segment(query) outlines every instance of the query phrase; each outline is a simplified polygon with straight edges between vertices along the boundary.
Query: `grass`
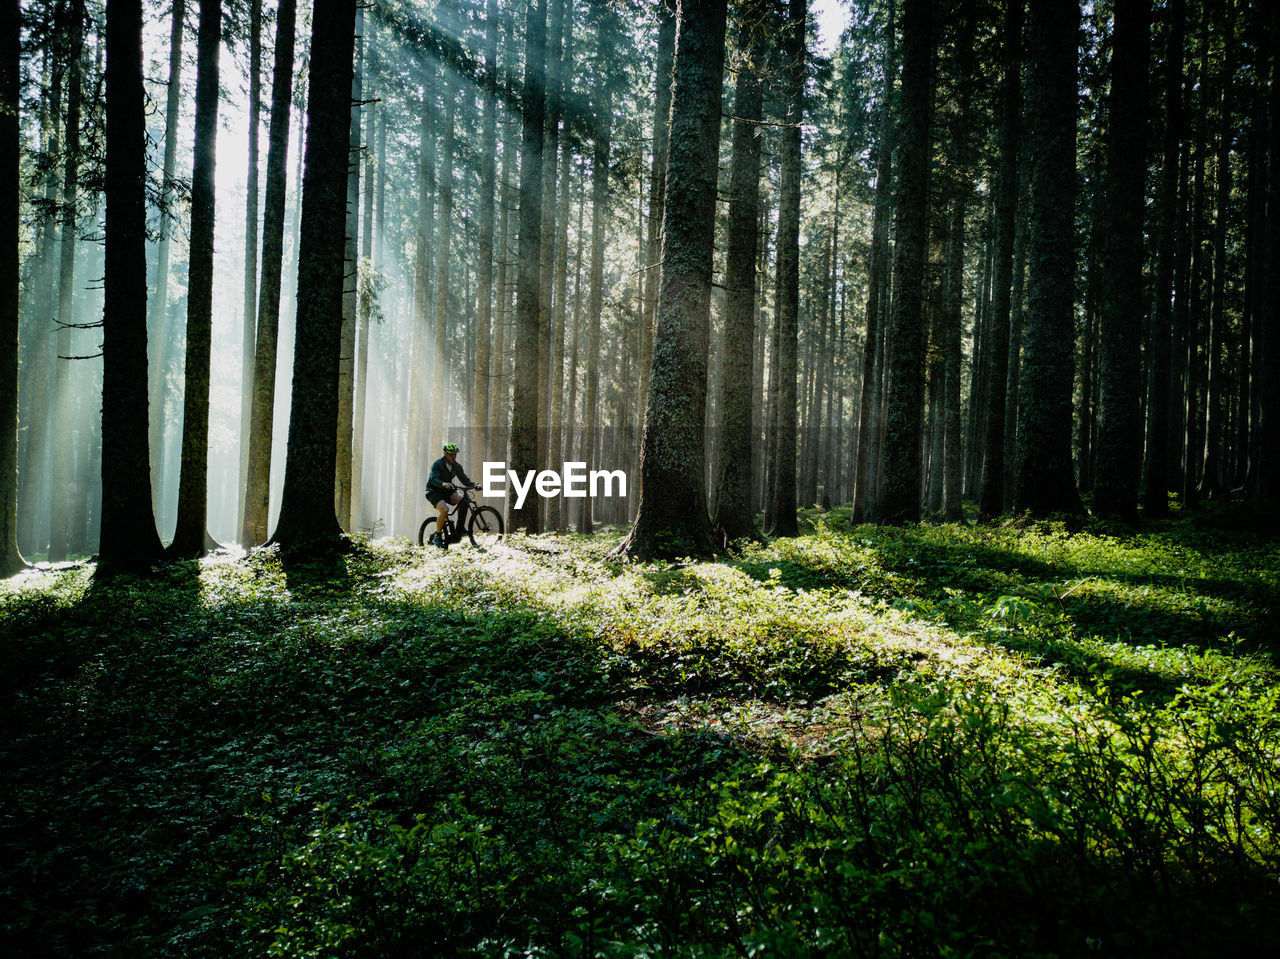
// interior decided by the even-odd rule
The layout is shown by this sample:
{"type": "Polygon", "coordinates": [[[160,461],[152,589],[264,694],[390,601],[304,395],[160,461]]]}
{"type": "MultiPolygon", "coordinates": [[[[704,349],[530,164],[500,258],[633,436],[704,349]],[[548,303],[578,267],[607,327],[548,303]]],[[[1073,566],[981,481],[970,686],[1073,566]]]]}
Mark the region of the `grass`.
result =
{"type": "Polygon", "coordinates": [[[1280,690],[1275,661],[1280,545],[1232,506],[1129,533],[1058,526],[851,528],[840,512],[806,514],[804,536],[745,548],[723,561],[622,566],[606,558],[617,537],[531,537],[489,554],[373,542],[330,565],[285,567],[270,550],[174,565],[151,576],[94,584],[89,567],[23,575],[0,586],[1,679],[0,950],[25,955],[880,955],[1273,955],[1280,951],[1280,690]]]}

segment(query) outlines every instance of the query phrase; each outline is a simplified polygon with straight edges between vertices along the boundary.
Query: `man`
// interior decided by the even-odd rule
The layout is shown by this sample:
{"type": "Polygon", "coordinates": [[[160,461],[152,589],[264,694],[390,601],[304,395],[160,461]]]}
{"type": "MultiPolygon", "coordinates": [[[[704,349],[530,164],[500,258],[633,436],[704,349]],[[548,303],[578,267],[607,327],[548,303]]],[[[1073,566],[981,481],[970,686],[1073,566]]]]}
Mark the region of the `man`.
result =
{"type": "MultiPolygon", "coordinates": [[[[474,484],[456,462],[459,448],[456,444],[448,443],[443,446],[443,456],[432,465],[426,489],[426,496],[438,512],[437,532],[431,537],[431,542],[443,550],[449,548],[443,532],[447,529],[447,519],[450,506],[458,503],[464,498],[460,489],[474,488],[474,484]],[[460,480],[461,484],[455,484],[454,479],[460,480]]],[[[458,525],[460,530],[466,517],[459,515],[458,525]]]]}

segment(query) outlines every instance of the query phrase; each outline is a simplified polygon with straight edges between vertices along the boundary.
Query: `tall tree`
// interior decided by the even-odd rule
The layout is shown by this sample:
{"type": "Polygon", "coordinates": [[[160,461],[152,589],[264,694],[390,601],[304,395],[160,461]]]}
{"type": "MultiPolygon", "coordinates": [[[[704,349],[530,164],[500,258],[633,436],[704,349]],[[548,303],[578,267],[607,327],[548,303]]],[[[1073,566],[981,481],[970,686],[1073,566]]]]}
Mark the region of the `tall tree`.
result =
{"type": "MultiPolygon", "coordinates": [[[[246,489],[251,425],[256,336],[259,235],[259,137],[261,122],[261,40],[262,0],[249,0],[249,113],[244,256],[241,403],[241,427],[239,476],[246,489]]],[[[241,510],[239,527],[243,525],[243,501],[240,501],[241,510]]]]}
{"type": "Polygon", "coordinates": [[[350,104],[354,48],[355,0],[316,0],[312,20],[310,73],[297,291],[297,326],[286,464],[281,509],[273,540],[288,551],[328,551],[341,545],[341,530],[334,507],[336,450],[338,370],[340,348],[350,104]]]}
{"type": "Polygon", "coordinates": [[[482,454],[486,459],[494,455],[495,439],[488,430],[490,415],[491,377],[496,374],[497,364],[491,353],[496,172],[497,126],[498,39],[500,27],[497,0],[486,0],[485,68],[482,86],[480,166],[480,191],[477,287],[478,309],[477,324],[478,332],[475,377],[473,392],[473,425],[479,429],[472,435],[483,437],[482,454]]]}
{"type": "Polygon", "coordinates": [[[774,454],[772,487],[771,532],[778,536],[794,536],[798,532],[796,511],[797,405],[797,350],[799,307],[799,238],[802,161],[802,122],[806,73],[805,38],[806,0],[790,0],[788,20],[780,44],[784,83],[785,114],[780,161],[780,187],[775,311],[779,346],[777,361],[779,370],[778,413],[773,446],[774,454]]]}
{"type": "Polygon", "coordinates": [[[675,68],[663,232],[663,249],[657,322],[641,456],[642,496],[634,525],[618,552],[638,559],[712,554],[715,547],[706,503],[704,435],[711,284],[725,42],[726,0],[682,0],[678,9],[675,68]]]}
{"type": "Polygon", "coordinates": [[[169,337],[168,303],[170,250],[173,219],[170,207],[174,197],[179,115],[182,101],[181,90],[182,53],[185,30],[185,0],[174,0],[171,23],[165,121],[165,141],[162,165],[162,214],[159,224],[159,239],[157,244],[155,289],[148,308],[149,383],[149,445],[153,496],[158,500],[162,497],[163,468],[163,431],[165,390],[164,349],[169,337]]]}
{"type": "Polygon", "coordinates": [[[4,0],[0,7],[0,188],[3,192],[0,202],[0,301],[0,577],[8,577],[26,565],[18,549],[17,524],[19,263],[19,159],[21,146],[19,118],[20,70],[19,42],[21,19],[20,0],[4,0]]]}
{"type": "Polygon", "coordinates": [[[1019,149],[1022,96],[1021,84],[1023,0],[1007,0],[1002,40],[1003,57],[1000,99],[999,163],[996,187],[996,242],[992,298],[990,358],[990,398],[985,426],[979,515],[984,518],[997,516],[1003,511],[1004,491],[1006,432],[1010,425],[1006,420],[1007,392],[1014,256],[1014,240],[1019,180],[1019,149]]]}
{"type": "Polygon", "coordinates": [[[72,330],[76,325],[74,310],[75,268],[79,218],[79,183],[82,88],[83,29],[85,10],[83,0],[71,0],[68,14],[66,46],[66,105],[61,218],[61,239],[57,289],[58,323],[56,338],[58,361],[55,366],[53,439],[51,469],[53,480],[50,501],[50,561],[62,561],[67,557],[73,504],[72,454],[77,444],[77,437],[72,425],[71,368],[72,330]]]}
{"type": "Polygon", "coordinates": [[[1141,362],[1135,344],[1141,341],[1144,293],[1143,274],[1143,221],[1146,169],[1146,130],[1150,0],[1115,0],[1108,133],[1106,186],[1108,215],[1103,245],[1103,269],[1104,296],[1100,342],[1101,357],[1100,408],[1094,502],[1094,513],[1136,523],[1142,449],[1141,362]]]}
{"type": "Polygon", "coordinates": [[[1168,23],[1163,67],[1165,108],[1159,193],[1158,230],[1156,255],[1155,299],[1150,328],[1151,357],[1147,383],[1147,439],[1144,465],[1145,485],[1143,496],[1144,511],[1151,519],[1168,516],[1171,391],[1172,323],[1175,239],[1178,229],[1178,182],[1180,144],[1182,133],[1182,63],[1185,32],[1185,0],[1172,0],[1167,8],[1168,23]]]}
{"type": "Polygon", "coordinates": [[[1073,363],[1075,151],[1077,103],[1077,55],[1080,9],[1074,0],[1038,0],[1030,6],[1028,108],[1031,175],[1028,304],[1024,333],[1020,383],[1014,509],[1040,515],[1058,512],[1081,514],[1083,509],[1072,473],[1071,448],[1073,363]]]}
{"type": "Polygon", "coordinates": [[[712,499],[711,520],[726,540],[759,537],[751,501],[751,488],[754,475],[751,444],[752,369],[755,319],[756,260],[758,243],[759,191],[761,146],[762,90],[759,73],[766,47],[768,5],[761,0],[754,0],[738,6],[738,55],[735,97],[725,288],[724,372],[721,378],[720,411],[712,499]]]}
{"type": "Polygon", "coordinates": [[[106,46],[107,50],[106,91],[107,115],[105,189],[106,203],[105,295],[103,325],[102,492],[99,572],[147,567],[159,558],[162,548],[153,517],[147,446],[148,429],[146,324],[147,294],[145,273],[137,267],[145,261],[146,152],[142,55],[142,0],[107,0],[106,46]]]}
{"type": "MultiPolygon", "coordinates": [[[[515,327],[515,374],[510,437],[510,468],[523,475],[528,471],[539,469],[537,427],[540,390],[539,337],[542,303],[539,281],[542,209],[542,174],[545,103],[546,36],[546,0],[531,0],[527,8],[525,62],[522,98],[522,118],[519,178],[519,239],[515,327]]],[[[512,499],[508,512],[509,529],[536,532],[540,527],[540,497],[528,496],[523,507],[517,510],[512,499]]]]}
{"type": "Polygon", "coordinates": [[[888,333],[892,348],[888,370],[887,413],[883,453],[881,457],[874,519],[884,523],[913,522],[919,520],[922,471],[921,440],[923,409],[922,385],[924,356],[923,272],[928,232],[931,104],[933,79],[931,10],[928,0],[906,0],[903,7],[903,57],[899,141],[899,175],[895,221],[896,236],[893,269],[893,299],[888,333]]]}
{"type": "Polygon", "coordinates": [[[221,40],[221,0],[200,0],[197,52],[194,158],[191,191],[191,218],[182,445],[177,527],[168,553],[176,558],[202,555],[209,540],[207,532],[209,403],[212,313],[216,135],[219,94],[219,51],[221,40]]]}
{"type": "Polygon", "coordinates": [[[879,442],[880,389],[883,370],[879,361],[879,345],[883,338],[883,317],[889,258],[889,215],[892,198],[894,124],[890,107],[895,69],[896,8],[894,0],[890,0],[885,30],[884,81],[878,111],[875,156],[876,171],[871,243],[868,259],[864,349],[862,361],[854,484],[853,523],[863,522],[874,509],[875,499],[876,459],[875,450],[879,442]]]}
{"type": "Polygon", "coordinates": [[[277,356],[287,176],[287,163],[295,38],[296,0],[281,0],[278,6],[267,161],[261,273],[253,377],[253,394],[250,419],[249,455],[241,542],[247,546],[266,542],[267,535],[277,356]]]}

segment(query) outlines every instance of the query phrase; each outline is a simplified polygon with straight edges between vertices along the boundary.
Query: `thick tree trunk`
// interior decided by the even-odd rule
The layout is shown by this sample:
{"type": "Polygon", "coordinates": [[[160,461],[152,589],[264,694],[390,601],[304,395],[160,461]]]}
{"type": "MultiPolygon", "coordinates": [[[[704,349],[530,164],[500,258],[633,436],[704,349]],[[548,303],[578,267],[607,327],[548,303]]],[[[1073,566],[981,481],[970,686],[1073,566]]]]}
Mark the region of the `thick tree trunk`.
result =
{"type": "Polygon", "coordinates": [[[665,184],[670,135],[670,113],[675,37],[675,14],[676,0],[659,0],[656,9],[658,21],[658,38],[655,62],[655,82],[652,147],[649,181],[648,241],[644,275],[644,311],[642,316],[640,358],[640,377],[637,409],[644,410],[647,403],[660,270],[661,244],[661,226],[664,215],[665,184]]]}
{"type": "Polygon", "coordinates": [[[1144,293],[1143,282],[1143,225],[1146,167],[1146,127],[1150,0],[1116,0],[1109,116],[1107,177],[1106,184],[1108,219],[1103,245],[1103,274],[1105,286],[1100,343],[1101,354],[1100,409],[1094,513],[1136,524],[1142,449],[1141,363],[1135,344],[1141,341],[1144,293]]]}
{"type": "Polygon", "coordinates": [[[194,155],[191,194],[191,218],[182,443],[177,522],[174,539],[167,552],[175,558],[203,555],[209,542],[207,531],[209,401],[212,310],[214,215],[215,191],[214,178],[219,90],[219,50],[221,39],[221,0],[201,0],[197,44],[197,69],[194,155]]]}
{"type": "Polygon", "coordinates": [[[426,472],[432,460],[427,458],[428,443],[423,424],[430,421],[424,415],[431,375],[428,346],[431,273],[431,245],[434,232],[434,184],[436,153],[430,120],[434,117],[434,77],[429,73],[424,82],[423,98],[420,109],[418,181],[417,186],[418,211],[413,272],[410,361],[408,371],[409,391],[403,495],[400,505],[400,529],[407,535],[413,535],[424,494],[426,472]]]}
{"type": "Polygon", "coordinates": [[[278,339],[285,211],[287,186],[287,163],[295,38],[296,0],[281,0],[277,9],[277,25],[267,160],[261,279],[257,322],[244,520],[241,538],[245,546],[261,544],[267,540],[278,339]]]}
{"type": "Polygon", "coordinates": [[[720,414],[710,519],[724,541],[760,537],[752,507],[751,485],[756,472],[752,456],[752,364],[755,336],[757,235],[761,145],[759,133],[763,99],[758,67],[763,53],[767,7],[763,2],[746,3],[738,10],[740,61],[737,65],[729,202],[728,245],[725,273],[724,348],[724,372],[721,379],[720,414]]]}
{"type": "Polygon", "coordinates": [[[343,255],[351,90],[353,72],[355,0],[320,0],[312,19],[311,62],[298,275],[297,327],[286,465],[281,510],[273,540],[288,551],[332,549],[340,544],[341,530],[334,509],[334,472],[336,456],[337,396],[343,284],[343,255]]]}
{"type": "Polygon", "coordinates": [[[928,232],[932,74],[931,60],[932,38],[931,12],[928,0],[909,0],[904,4],[899,181],[897,198],[892,309],[888,337],[893,346],[888,367],[887,416],[874,519],[882,523],[914,522],[920,518],[921,472],[922,386],[924,353],[923,272],[928,232]]]}
{"type": "Polygon", "coordinates": [[[707,384],[707,358],[726,17],[726,0],[682,1],[678,13],[670,147],[663,226],[663,249],[657,324],[643,437],[641,501],[634,525],[618,552],[636,558],[710,555],[715,548],[706,502],[704,422],[707,384]]]}
{"type": "Polygon", "coordinates": [[[161,545],[153,517],[147,449],[147,406],[146,289],[145,272],[138,268],[145,258],[146,152],[142,63],[142,0],[108,0],[106,36],[108,67],[106,78],[107,126],[106,141],[106,244],[104,277],[101,535],[99,549],[99,572],[148,567],[160,557],[161,545]]]}
{"type": "Polygon", "coordinates": [[[1030,78],[1028,92],[1031,179],[1029,300],[1023,346],[1016,462],[1015,510],[1041,515],[1059,512],[1080,514],[1083,510],[1071,468],[1071,417],[1073,313],[1076,87],[1077,39],[1081,12],[1074,0],[1042,0],[1031,6],[1030,78]]]}
{"type": "Polygon", "coordinates": [[[21,144],[19,121],[20,62],[19,41],[21,17],[20,0],[4,0],[0,7],[0,189],[4,190],[0,203],[0,321],[0,578],[9,577],[27,565],[18,549],[17,524],[19,265],[19,160],[21,144]]]}
{"type": "MultiPolygon", "coordinates": [[[[539,353],[542,301],[539,286],[539,270],[541,246],[542,195],[541,191],[545,106],[546,34],[546,0],[531,0],[526,17],[526,57],[522,99],[523,111],[520,164],[519,241],[515,341],[516,362],[510,438],[510,467],[521,475],[539,468],[538,451],[539,353]]],[[[514,496],[508,499],[508,528],[536,533],[541,527],[541,497],[528,496],[522,508],[516,509],[514,496]]]]}

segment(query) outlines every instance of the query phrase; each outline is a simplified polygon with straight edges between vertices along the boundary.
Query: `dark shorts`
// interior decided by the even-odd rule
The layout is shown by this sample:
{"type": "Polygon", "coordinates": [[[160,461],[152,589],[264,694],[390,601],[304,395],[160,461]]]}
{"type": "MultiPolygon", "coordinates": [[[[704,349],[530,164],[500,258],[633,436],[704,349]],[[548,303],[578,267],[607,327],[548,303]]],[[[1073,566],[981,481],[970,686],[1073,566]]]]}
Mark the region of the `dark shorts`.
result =
{"type": "Polygon", "coordinates": [[[446,500],[450,504],[456,504],[462,500],[462,492],[457,490],[447,491],[449,490],[432,490],[427,493],[427,498],[432,506],[438,507],[442,501],[446,500]]]}

